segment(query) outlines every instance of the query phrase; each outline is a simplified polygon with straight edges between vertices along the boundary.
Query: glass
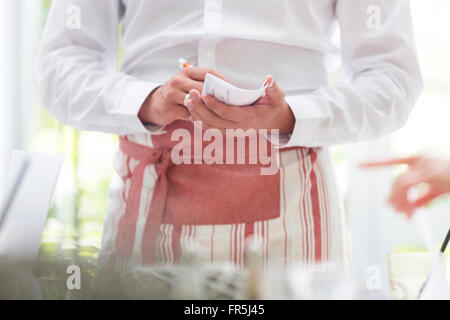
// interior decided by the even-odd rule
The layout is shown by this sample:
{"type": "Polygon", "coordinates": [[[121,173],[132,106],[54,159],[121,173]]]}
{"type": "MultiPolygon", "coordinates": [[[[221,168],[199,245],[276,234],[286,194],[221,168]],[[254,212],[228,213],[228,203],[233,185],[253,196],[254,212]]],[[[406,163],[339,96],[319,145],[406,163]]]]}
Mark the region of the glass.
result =
{"type": "MultiPolygon", "coordinates": [[[[421,290],[428,278],[431,268],[434,255],[428,252],[415,252],[411,253],[394,253],[388,255],[388,266],[390,290],[391,298],[397,300],[411,300],[418,299],[421,290]]],[[[444,270],[446,270],[446,264],[447,256],[444,254],[439,257],[440,264],[441,262],[444,270]]]]}

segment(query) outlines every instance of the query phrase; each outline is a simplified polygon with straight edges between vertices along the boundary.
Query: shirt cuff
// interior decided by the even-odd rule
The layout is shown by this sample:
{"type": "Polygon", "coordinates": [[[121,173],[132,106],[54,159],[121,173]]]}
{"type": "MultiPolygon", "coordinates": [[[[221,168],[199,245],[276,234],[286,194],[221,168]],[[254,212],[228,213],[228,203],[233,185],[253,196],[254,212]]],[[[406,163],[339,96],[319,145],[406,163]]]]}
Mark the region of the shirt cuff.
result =
{"type": "Polygon", "coordinates": [[[288,143],[290,140],[292,135],[290,134],[283,134],[275,136],[269,133],[265,135],[265,138],[271,142],[275,147],[277,149],[285,148],[288,143]]]}
{"type": "Polygon", "coordinates": [[[306,95],[296,95],[294,96],[286,96],[285,99],[292,111],[295,118],[295,125],[292,133],[287,135],[280,135],[278,139],[275,139],[268,135],[268,139],[278,148],[299,147],[317,147],[314,144],[314,138],[317,131],[318,122],[324,117],[320,114],[317,105],[313,97],[306,95]]]}
{"type": "Polygon", "coordinates": [[[146,122],[145,127],[151,134],[158,135],[166,133],[165,129],[164,131],[164,126],[151,123],[147,123],[146,122]]]}
{"type": "Polygon", "coordinates": [[[128,83],[122,92],[119,103],[116,110],[121,116],[121,123],[118,125],[123,127],[132,134],[146,133],[159,134],[163,133],[163,127],[153,124],[145,124],[139,119],[138,114],[144,102],[150,93],[161,85],[156,83],[134,80],[132,82],[128,83]]]}

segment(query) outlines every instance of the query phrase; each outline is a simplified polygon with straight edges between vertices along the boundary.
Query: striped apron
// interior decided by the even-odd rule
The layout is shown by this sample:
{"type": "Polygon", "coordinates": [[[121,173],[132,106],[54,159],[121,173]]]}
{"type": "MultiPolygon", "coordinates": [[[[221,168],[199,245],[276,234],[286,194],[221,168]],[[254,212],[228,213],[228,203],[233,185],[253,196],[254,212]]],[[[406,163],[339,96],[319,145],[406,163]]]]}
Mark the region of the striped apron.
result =
{"type": "Polygon", "coordinates": [[[253,235],[261,240],[261,263],[267,268],[297,264],[308,265],[331,263],[345,270],[348,264],[343,215],[338,194],[331,160],[327,149],[301,147],[282,149],[277,153],[279,169],[275,175],[263,176],[259,171],[261,164],[252,165],[206,164],[187,164],[173,165],[170,154],[175,143],[170,138],[173,130],[182,127],[192,132],[193,126],[190,122],[178,121],[167,127],[163,135],[130,135],[120,138],[120,147],[115,157],[114,166],[116,173],[109,194],[109,210],[104,224],[102,245],[98,273],[108,273],[113,274],[127,270],[133,266],[144,264],[170,266],[178,264],[185,248],[190,242],[199,245],[203,252],[202,257],[205,263],[216,264],[232,263],[240,267],[244,265],[244,248],[246,237],[253,235]]]}

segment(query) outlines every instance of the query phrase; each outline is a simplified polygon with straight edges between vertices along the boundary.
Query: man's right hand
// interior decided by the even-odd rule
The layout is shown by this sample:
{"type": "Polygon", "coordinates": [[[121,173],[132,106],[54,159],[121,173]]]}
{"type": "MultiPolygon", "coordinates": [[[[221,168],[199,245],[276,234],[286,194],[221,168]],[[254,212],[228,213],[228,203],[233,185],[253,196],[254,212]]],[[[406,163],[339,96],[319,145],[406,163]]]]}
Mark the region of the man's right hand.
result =
{"type": "Polygon", "coordinates": [[[427,204],[434,199],[442,195],[450,192],[450,161],[446,159],[422,155],[416,156],[389,160],[385,161],[364,163],[362,166],[367,168],[382,167],[397,165],[408,165],[408,170],[403,174],[397,178],[393,185],[391,195],[389,201],[397,211],[406,213],[410,217],[416,209],[427,204]],[[420,184],[426,184],[428,188],[425,193],[421,194],[417,199],[410,200],[408,195],[409,189],[420,184]]]}
{"type": "Polygon", "coordinates": [[[183,69],[170,79],[168,82],[152,91],[143,103],[138,115],[140,120],[144,123],[152,123],[158,125],[164,126],[168,125],[176,120],[184,120],[188,121],[190,116],[189,112],[184,105],[184,100],[186,95],[190,90],[195,89],[202,93],[204,79],[207,72],[224,79],[223,76],[219,75],[215,70],[205,67],[190,67],[183,69]]]}

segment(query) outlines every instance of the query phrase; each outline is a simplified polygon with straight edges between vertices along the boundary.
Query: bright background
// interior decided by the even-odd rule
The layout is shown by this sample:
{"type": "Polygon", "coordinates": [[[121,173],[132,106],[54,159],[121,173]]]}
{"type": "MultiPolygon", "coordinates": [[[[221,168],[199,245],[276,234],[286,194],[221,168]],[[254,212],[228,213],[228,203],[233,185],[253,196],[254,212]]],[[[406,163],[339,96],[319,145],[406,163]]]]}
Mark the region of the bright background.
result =
{"type": "MultiPolygon", "coordinates": [[[[32,76],[33,60],[49,6],[50,0],[2,0],[0,4],[0,41],[3,45],[0,54],[0,187],[5,180],[10,153],[14,149],[22,149],[65,153],[67,157],[43,239],[41,255],[83,255],[95,261],[100,245],[102,223],[107,207],[107,189],[112,173],[112,158],[116,145],[116,138],[105,134],[80,132],[62,125],[48,115],[38,97],[32,76]]],[[[388,288],[386,264],[386,257],[389,252],[424,250],[416,228],[404,218],[393,212],[385,203],[393,178],[403,169],[363,171],[356,165],[363,160],[384,158],[397,155],[406,155],[430,149],[441,152],[450,150],[450,18],[450,2],[446,0],[411,0],[417,44],[425,85],[425,89],[406,126],[392,135],[379,140],[332,148],[340,185],[344,198],[352,250],[353,269],[362,281],[372,274],[374,265],[380,269],[381,287],[386,293],[388,288]]],[[[442,239],[450,226],[450,200],[447,196],[436,201],[427,208],[437,239],[442,239]]]]}

